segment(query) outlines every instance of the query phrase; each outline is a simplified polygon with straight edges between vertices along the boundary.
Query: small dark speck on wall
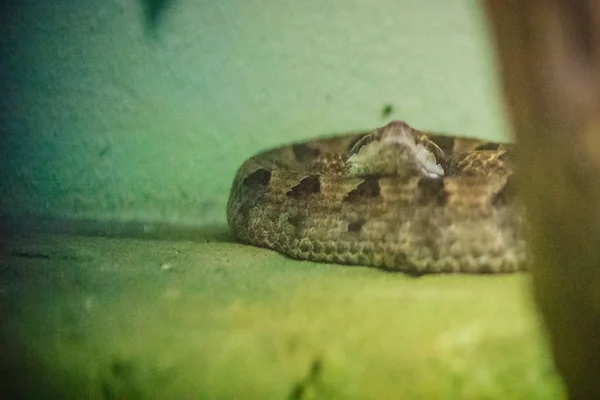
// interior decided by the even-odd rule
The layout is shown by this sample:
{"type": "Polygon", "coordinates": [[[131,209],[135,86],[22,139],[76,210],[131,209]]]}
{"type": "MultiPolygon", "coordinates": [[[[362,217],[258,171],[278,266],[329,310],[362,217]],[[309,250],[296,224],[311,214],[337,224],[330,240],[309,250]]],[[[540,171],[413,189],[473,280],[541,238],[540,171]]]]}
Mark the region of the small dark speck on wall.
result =
{"type": "Polygon", "coordinates": [[[165,10],[172,4],[173,0],[139,0],[144,10],[146,26],[148,30],[151,34],[156,35],[158,26],[161,18],[163,15],[165,10]]]}
{"type": "Polygon", "coordinates": [[[110,151],[111,150],[111,146],[110,145],[106,145],[102,147],[98,152],[99,157],[103,157],[107,155],[110,151]]]}
{"type": "Polygon", "coordinates": [[[391,104],[387,104],[383,106],[381,113],[382,117],[385,118],[389,117],[393,112],[393,105],[391,104]]]}

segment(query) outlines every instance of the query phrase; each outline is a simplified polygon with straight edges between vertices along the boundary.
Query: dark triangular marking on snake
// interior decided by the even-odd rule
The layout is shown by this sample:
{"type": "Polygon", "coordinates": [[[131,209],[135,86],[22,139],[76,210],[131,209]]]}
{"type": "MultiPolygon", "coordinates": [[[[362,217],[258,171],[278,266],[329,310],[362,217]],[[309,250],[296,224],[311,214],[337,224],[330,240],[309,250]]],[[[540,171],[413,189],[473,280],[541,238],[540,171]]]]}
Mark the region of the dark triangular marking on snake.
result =
{"type": "Polygon", "coordinates": [[[265,187],[269,185],[271,178],[271,172],[265,169],[257,169],[257,170],[248,175],[243,181],[243,185],[250,187],[265,187]]]}
{"type": "Polygon", "coordinates": [[[361,231],[363,226],[366,221],[365,219],[361,218],[357,220],[348,224],[348,232],[355,233],[357,233],[361,231]]]}
{"type": "Polygon", "coordinates": [[[442,206],[447,203],[448,197],[448,193],[445,189],[444,181],[443,179],[423,178],[419,180],[417,187],[417,200],[420,204],[433,203],[442,206]]]}
{"type": "Polygon", "coordinates": [[[474,150],[478,151],[485,150],[497,151],[499,149],[500,145],[499,143],[487,142],[485,142],[475,147],[474,150]]]}
{"type": "Polygon", "coordinates": [[[286,196],[291,197],[295,199],[304,199],[308,198],[313,195],[319,193],[321,189],[320,179],[319,175],[312,175],[302,179],[298,184],[291,188],[291,190],[286,193],[286,196]]]}
{"type": "Polygon", "coordinates": [[[297,161],[303,163],[307,161],[315,158],[321,154],[321,151],[304,143],[299,143],[301,144],[296,144],[292,145],[292,150],[297,161]]]}
{"type": "Polygon", "coordinates": [[[377,177],[367,177],[364,181],[359,184],[356,188],[346,194],[343,200],[343,202],[355,203],[365,199],[377,197],[380,195],[380,191],[379,180],[377,177]]]}

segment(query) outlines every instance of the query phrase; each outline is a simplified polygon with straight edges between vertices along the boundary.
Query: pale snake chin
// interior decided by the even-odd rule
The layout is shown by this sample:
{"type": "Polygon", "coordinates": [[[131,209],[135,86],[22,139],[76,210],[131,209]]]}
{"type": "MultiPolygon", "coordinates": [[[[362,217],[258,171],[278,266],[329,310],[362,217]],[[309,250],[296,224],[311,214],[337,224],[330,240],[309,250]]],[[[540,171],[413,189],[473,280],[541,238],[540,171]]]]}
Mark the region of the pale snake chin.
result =
{"type": "Polygon", "coordinates": [[[369,133],[353,133],[286,146],[261,153],[247,160],[238,171],[233,183],[227,209],[228,220],[232,234],[242,242],[275,250],[294,258],[343,264],[371,266],[416,274],[461,272],[474,273],[510,272],[525,269],[527,254],[522,231],[523,221],[522,211],[514,199],[511,182],[513,173],[509,147],[503,144],[425,133],[414,129],[402,122],[394,121],[369,133]]]}

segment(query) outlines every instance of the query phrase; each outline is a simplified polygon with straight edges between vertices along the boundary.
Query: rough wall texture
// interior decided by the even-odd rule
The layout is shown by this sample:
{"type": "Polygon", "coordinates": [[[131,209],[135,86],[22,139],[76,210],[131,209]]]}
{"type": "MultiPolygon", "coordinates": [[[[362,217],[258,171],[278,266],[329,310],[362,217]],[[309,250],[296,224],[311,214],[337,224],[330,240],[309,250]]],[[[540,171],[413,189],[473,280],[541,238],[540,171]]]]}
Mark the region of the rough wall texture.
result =
{"type": "Polygon", "coordinates": [[[141,3],[129,0],[60,0],[49,2],[22,0],[4,9],[0,43],[1,47],[0,112],[2,172],[0,208],[5,215],[29,214],[76,218],[164,221],[196,225],[225,223],[224,208],[232,176],[245,157],[266,147],[334,132],[377,127],[391,118],[405,119],[416,127],[482,137],[503,138],[505,130],[493,75],[488,38],[478,4],[475,0],[327,1],[172,0],[153,33],[146,29],[141,3]],[[382,109],[389,104],[394,108],[390,116],[382,117],[382,109]]]}

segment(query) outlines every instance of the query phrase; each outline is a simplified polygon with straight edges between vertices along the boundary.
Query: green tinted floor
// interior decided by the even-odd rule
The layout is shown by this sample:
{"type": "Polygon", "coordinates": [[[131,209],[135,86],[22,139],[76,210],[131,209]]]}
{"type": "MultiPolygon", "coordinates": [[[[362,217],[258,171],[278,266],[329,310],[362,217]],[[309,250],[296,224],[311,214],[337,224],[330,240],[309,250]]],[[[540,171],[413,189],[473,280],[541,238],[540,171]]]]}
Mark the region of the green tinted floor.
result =
{"type": "Polygon", "coordinates": [[[135,398],[356,399],[455,399],[565,398],[528,297],[528,274],[496,276],[428,276],[417,278],[370,269],[289,260],[273,252],[232,243],[205,241],[166,241],[35,234],[10,238],[5,245],[0,290],[3,339],[3,375],[10,377],[8,391],[33,398],[135,398]]]}

